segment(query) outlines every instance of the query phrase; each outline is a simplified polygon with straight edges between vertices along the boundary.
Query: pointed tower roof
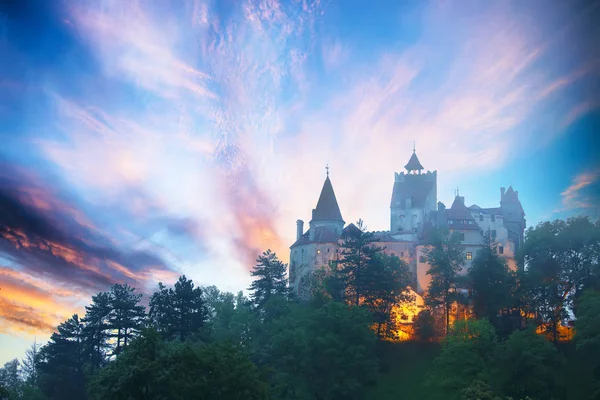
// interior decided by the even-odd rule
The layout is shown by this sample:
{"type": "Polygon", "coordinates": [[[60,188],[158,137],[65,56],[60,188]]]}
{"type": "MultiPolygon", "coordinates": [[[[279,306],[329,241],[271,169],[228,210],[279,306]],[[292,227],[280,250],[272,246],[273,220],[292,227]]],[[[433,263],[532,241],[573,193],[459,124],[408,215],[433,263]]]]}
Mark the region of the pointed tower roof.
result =
{"type": "Polygon", "coordinates": [[[457,195],[451,207],[448,211],[448,219],[459,220],[469,220],[473,219],[473,218],[469,210],[464,203],[464,197],[457,195]]]}
{"type": "Polygon", "coordinates": [[[327,174],[316,208],[312,212],[312,221],[337,221],[344,222],[338,204],[329,176],[327,174]]]}
{"type": "Polygon", "coordinates": [[[410,172],[411,171],[423,170],[424,169],[417,157],[416,154],[415,148],[413,148],[413,153],[410,158],[408,162],[405,166],[405,169],[410,172]]]}

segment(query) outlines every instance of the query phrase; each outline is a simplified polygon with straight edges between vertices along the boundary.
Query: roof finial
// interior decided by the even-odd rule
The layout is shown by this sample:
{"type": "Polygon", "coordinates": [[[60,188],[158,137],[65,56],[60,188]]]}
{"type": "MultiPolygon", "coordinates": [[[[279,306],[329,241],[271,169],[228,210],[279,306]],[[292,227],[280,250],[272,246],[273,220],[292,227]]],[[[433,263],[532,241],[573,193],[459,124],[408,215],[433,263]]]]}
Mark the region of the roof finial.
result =
{"type": "Polygon", "coordinates": [[[417,152],[416,151],[416,141],[413,141],[413,153],[417,152]]]}
{"type": "Polygon", "coordinates": [[[459,188],[457,185],[456,194],[458,198],[459,195],[459,188]]]}
{"type": "Polygon", "coordinates": [[[329,167],[327,163],[326,165],[326,175],[328,179],[329,176],[329,167]]]}

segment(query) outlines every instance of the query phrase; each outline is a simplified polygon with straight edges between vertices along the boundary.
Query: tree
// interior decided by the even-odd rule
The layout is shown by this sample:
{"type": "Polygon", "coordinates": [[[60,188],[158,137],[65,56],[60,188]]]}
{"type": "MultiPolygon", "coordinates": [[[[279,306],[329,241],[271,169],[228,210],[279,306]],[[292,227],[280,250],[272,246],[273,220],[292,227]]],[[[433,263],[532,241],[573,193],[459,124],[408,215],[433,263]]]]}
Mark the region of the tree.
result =
{"type": "Polygon", "coordinates": [[[90,398],[99,400],[110,399],[120,400],[137,399],[197,399],[258,400],[267,399],[268,392],[265,383],[261,380],[256,366],[252,364],[244,352],[231,344],[217,343],[206,345],[177,341],[165,343],[158,332],[150,328],[137,337],[117,360],[111,363],[94,378],[90,386],[90,398]]]}
{"type": "Polygon", "coordinates": [[[371,274],[374,271],[369,267],[373,265],[375,259],[383,254],[384,248],[374,245],[377,241],[372,232],[367,232],[363,221],[359,220],[356,225],[357,229],[346,235],[340,247],[339,275],[344,287],[348,302],[357,306],[361,304],[364,299],[369,282],[373,282],[373,278],[371,274]]]}
{"type": "Polygon", "coordinates": [[[392,318],[392,311],[393,307],[402,302],[407,302],[415,300],[409,293],[407,289],[410,283],[411,276],[407,264],[397,256],[383,253],[374,256],[364,267],[364,276],[369,278],[364,280],[363,286],[364,298],[363,304],[370,312],[377,327],[377,336],[382,337],[389,335],[394,328],[392,318]]]}
{"type": "Polygon", "coordinates": [[[14,359],[10,361],[5,363],[3,368],[0,368],[0,386],[4,388],[8,394],[6,397],[13,398],[20,397],[22,387],[22,383],[20,378],[21,372],[20,367],[20,363],[18,359],[14,359]]]}
{"type": "Polygon", "coordinates": [[[600,223],[593,224],[587,216],[541,223],[527,231],[526,240],[519,253],[519,260],[525,272],[522,280],[528,290],[522,293],[529,297],[523,301],[531,306],[552,340],[556,343],[560,338],[560,327],[565,324],[569,317],[569,310],[577,313],[577,300],[586,288],[593,287],[599,283],[598,266],[600,251],[600,223]]]}
{"type": "Polygon", "coordinates": [[[200,287],[194,287],[193,281],[181,276],[175,284],[173,288],[168,289],[161,283],[159,283],[159,290],[152,295],[149,303],[150,307],[149,317],[153,325],[163,336],[167,340],[177,339],[183,341],[194,334],[198,333],[205,325],[208,317],[202,290],[200,287]]]}
{"type": "Polygon", "coordinates": [[[35,340],[30,348],[26,350],[25,356],[22,362],[22,370],[25,380],[28,385],[33,387],[37,387],[39,382],[39,372],[38,367],[40,360],[40,348],[35,340]]]}
{"type": "Polygon", "coordinates": [[[559,372],[562,361],[556,348],[543,337],[535,333],[535,328],[530,328],[525,330],[513,332],[505,343],[501,345],[496,359],[497,365],[495,376],[504,395],[520,398],[527,396],[538,399],[547,399],[560,398],[559,394],[561,389],[558,383],[559,372]]]}
{"type": "Polygon", "coordinates": [[[51,399],[55,400],[69,398],[85,399],[85,378],[83,360],[83,338],[82,333],[83,325],[76,313],[69,319],[58,326],[58,332],[53,333],[48,343],[41,349],[40,354],[39,373],[40,387],[43,393],[51,399]]]}
{"type": "Polygon", "coordinates": [[[145,316],[145,307],[139,304],[142,294],[134,294],[134,288],[126,284],[116,284],[111,287],[110,300],[111,313],[109,318],[111,329],[116,332],[112,335],[117,341],[114,354],[118,355],[122,351],[122,347],[127,346],[128,342],[138,333],[144,324],[145,316]]]}
{"type": "Polygon", "coordinates": [[[475,380],[486,382],[490,381],[494,367],[493,360],[497,350],[497,340],[493,326],[486,320],[461,320],[455,322],[443,342],[442,352],[434,361],[434,368],[428,379],[428,384],[437,388],[447,395],[446,399],[458,399],[462,390],[467,387],[475,380]]]}
{"type": "Polygon", "coordinates": [[[110,320],[112,309],[110,293],[103,292],[92,297],[92,304],[86,307],[86,314],[82,321],[84,325],[83,331],[84,343],[89,362],[93,370],[100,368],[105,362],[109,346],[108,341],[111,336],[111,327],[110,320]]]}
{"type": "Polygon", "coordinates": [[[577,351],[581,354],[585,356],[586,361],[590,363],[592,374],[594,395],[589,398],[596,398],[600,397],[600,359],[598,356],[600,353],[600,292],[590,290],[583,294],[579,302],[579,314],[576,323],[576,332],[575,339],[577,346],[577,351]]]}
{"type": "Polygon", "coordinates": [[[428,342],[433,340],[436,338],[435,319],[430,310],[425,309],[420,311],[417,315],[413,322],[415,333],[416,338],[419,340],[428,342]]]}
{"type": "Polygon", "coordinates": [[[276,254],[268,250],[259,256],[252,272],[251,276],[255,278],[248,290],[251,292],[250,298],[254,306],[258,309],[262,309],[272,296],[279,296],[287,298],[288,294],[287,280],[286,276],[287,266],[277,258],[276,254]]]}
{"type": "Polygon", "coordinates": [[[432,235],[431,241],[424,250],[424,256],[430,267],[426,274],[431,275],[431,280],[426,298],[426,304],[430,307],[434,308],[441,307],[444,315],[445,333],[449,332],[449,325],[450,321],[449,316],[452,305],[459,297],[457,290],[457,277],[464,263],[464,248],[461,243],[461,238],[459,233],[455,232],[451,233],[446,230],[439,230],[432,235]]]}
{"type": "Polygon", "coordinates": [[[493,322],[496,320],[500,310],[509,308],[512,304],[512,293],[514,282],[513,277],[504,259],[499,256],[497,248],[497,243],[492,240],[488,232],[484,237],[484,246],[476,255],[469,270],[468,275],[472,291],[472,299],[474,315],[478,318],[486,318],[493,322]]]}
{"type": "Polygon", "coordinates": [[[375,353],[376,337],[370,329],[370,317],[368,311],[360,307],[353,307],[337,302],[328,302],[321,307],[315,309],[305,304],[293,304],[289,314],[275,322],[264,333],[268,337],[263,341],[270,344],[265,350],[264,361],[269,368],[269,374],[274,397],[285,399],[319,399],[323,400],[346,399],[361,399],[366,388],[378,380],[378,363],[375,353]]]}

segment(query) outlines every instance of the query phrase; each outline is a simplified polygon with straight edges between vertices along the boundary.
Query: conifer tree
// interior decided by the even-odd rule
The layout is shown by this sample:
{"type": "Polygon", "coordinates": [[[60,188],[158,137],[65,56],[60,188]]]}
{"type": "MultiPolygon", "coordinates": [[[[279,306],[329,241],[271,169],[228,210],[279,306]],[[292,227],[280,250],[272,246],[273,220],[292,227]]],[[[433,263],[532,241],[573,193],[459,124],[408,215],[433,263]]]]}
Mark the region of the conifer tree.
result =
{"type": "Polygon", "coordinates": [[[193,281],[181,276],[172,288],[167,289],[162,283],[159,283],[159,290],[152,295],[149,305],[150,305],[149,317],[152,324],[159,333],[167,340],[177,339],[183,341],[191,335],[200,331],[204,326],[208,317],[202,291],[200,287],[195,287],[193,281]]]}
{"type": "Polygon", "coordinates": [[[483,248],[477,253],[469,270],[468,274],[472,291],[473,309],[477,318],[486,318],[493,322],[500,310],[505,309],[511,306],[511,292],[513,288],[514,278],[509,269],[505,260],[500,257],[498,251],[498,244],[492,240],[491,236],[488,231],[484,236],[483,248]]]}
{"type": "Polygon", "coordinates": [[[175,320],[175,330],[176,336],[179,340],[183,341],[192,334],[198,332],[204,325],[207,318],[207,314],[203,299],[201,287],[194,287],[193,281],[188,279],[184,276],[180,277],[174,286],[172,302],[175,320]]]}
{"type": "Polygon", "coordinates": [[[114,331],[113,336],[117,341],[114,353],[118,355],[133,337],[139,332],[143,325],[145,316],[145,310],[143,306],[139,305],[142,295],[134,293],[134,288],[126,284],[116,284],[111,287],[110,298],[110,302],[112,310],[109,319],[112,331],[114,331]]]}
{"type": "Polygon", "coordinates": [[[255,308],[262,309],[273,296],[280,296],[284,298],[288,298],[288,291],[286,271],[288,266],[282,262],[277,258],[276,254],[269,249],[257,258],[254,268],[251,274],[255,279],[248,289],[251,293],[250,298],[255,308]]]}
{"type": "Polygon", "coordinates": [[[458,298],[457,287],[457,276],[464,263],[464,248],[461,243],[461,238],[458,232],[451,233],[446,230],[439,230],[432,235],[432,239],[428,247],[425,248],[424,255],[430,267],[426,274],[431,275],[431,279],[426,300],[428,306],[434,308],[441,307],[444,315],[445,332],[449,332],[449,316],[452,305],[458,298]]]}
{"type": "Polygon", "coordinates": [[[58,326],[57,332],[53,333],[48,344],[41,349],[40,362],[40,386],[45,395],[53,399],[65,399],[70,398],[85,399],[85,382],[83,356],[82,337],[83,324],[76,313],[69,319],[58,326]]]}
{"type": "Polygon", "coordinates": [[[98,369],[103,365],[106,357],[106,350],[109,348],[108,341],[111,335],[110,328],[111,330],[110,319],[112,310],[110,294],[106,292],[102,292],[92,297],[92,304],[86,307],[86,314],[82,321],[84,324],[83,332],[84,340],[84,344],[92,369],[98,369]]]}
{"type": "Polygon", "coordinates": [[[357,306],[361,304],[369,285],[373,280],[371,267],[374,259],[383,253],[384,248],[374,244],[377,240],[372,232],[367,232],[363,221],[359,220],[356,225],[357,229],[347,235],[341,245],[341,258],[339,264],[339,273],[345,285],[348,302],[357,306]]]}

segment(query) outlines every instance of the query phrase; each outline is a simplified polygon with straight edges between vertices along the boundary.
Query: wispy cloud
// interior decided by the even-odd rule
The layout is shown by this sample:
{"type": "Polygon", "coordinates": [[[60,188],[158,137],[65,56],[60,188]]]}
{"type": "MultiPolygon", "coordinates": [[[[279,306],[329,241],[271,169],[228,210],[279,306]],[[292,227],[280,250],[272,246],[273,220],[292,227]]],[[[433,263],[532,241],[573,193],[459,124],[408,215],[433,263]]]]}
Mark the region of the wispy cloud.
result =
{"type": "Polygon", "coordinates": [[[575,176],[572,184],[561,193],[563,208],[557,211],[563,211],[567,210],[572,211],[582,210],[588,212],[596,211],[600,213],[600,169],[596,169],[583,172],[575,176]]]}

